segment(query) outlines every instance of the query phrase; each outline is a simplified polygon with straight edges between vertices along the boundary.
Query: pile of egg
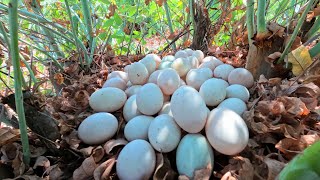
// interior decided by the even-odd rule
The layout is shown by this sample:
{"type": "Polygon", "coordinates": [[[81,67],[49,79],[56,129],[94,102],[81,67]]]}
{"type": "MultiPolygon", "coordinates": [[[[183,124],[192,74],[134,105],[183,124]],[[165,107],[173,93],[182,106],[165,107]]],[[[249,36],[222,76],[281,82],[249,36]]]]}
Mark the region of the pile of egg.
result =
{"type": "Polygon", "coordinates": [[[242,151],[247,145],[249,137],[248,129],[241,115],[247,108],[246,102],[249,98],[248,88],[252,87],[254,82],[252,74],[244,68],[236,68],[219,60],[213,56],[204,57],[204,53],[199,50],[186,49],[177,51],[174,56],[168,55],[162,58],[154,54],[149,54],[139,61],[125,67],[123,71],[114,71],[110,73],[102,88],[90,95],[89,104],[96,113],[86,118],[80,125],[78,129],[78,135],[82,142],[91,145],[104,143],[114,136],[118,128],[118,120],[112,113],[122,108],[125,122],[124,135],[129,142],[121,151],[117,159],[116,169],[119,179],[149,179],[155,170],[156,160],[155,152],[167,153],[176,150],[176,166],[179,174],[192,178],[195,171],[210,166],[212,171],[214,160],[214,150],[225,155],[235,155],[242,151]]]}

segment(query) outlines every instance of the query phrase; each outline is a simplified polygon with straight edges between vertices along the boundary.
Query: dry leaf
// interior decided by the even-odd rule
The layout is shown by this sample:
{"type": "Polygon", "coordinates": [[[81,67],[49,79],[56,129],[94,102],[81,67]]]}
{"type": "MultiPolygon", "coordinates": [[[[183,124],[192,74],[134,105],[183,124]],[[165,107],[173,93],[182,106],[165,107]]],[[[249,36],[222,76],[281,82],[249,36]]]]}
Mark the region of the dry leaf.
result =
{"type": "Polygon", "coordinates": [[[163,1],[165,0],[155,0],[156,4],[159,4],[157,5],[161,7],[163,5],[163,1]]]}
{"type": "Polygon", "coordinates": [[[145,4],[148,6],[151,1],[152,0],[145,0],[145,4]]]}
{"type": "Polygon", "coordinates": [[[108,18],[112,17],[115,13],[115,11],[117,8],[116,4],[111,3],[108,8],[109,12],[107,16],[107,18],[108,18]]]}
{"type": "Polygon", "coordinates": [[[268,25],[268,29],[274,34],[275,34],[280,37],[284,37],[283,36],[285,29],[285,28],[281,26],[277,23],[273,22],[270,22],[268,25]]]}
{"type": "Polygon", "coordinates": [[[300,46],[300,47],[296,49],[288,54],[288,60],[291,64],[292,62],[292,71],[294,75],[298,76],[304,72],[312,63],[312,59],[307,48],[304,46],[300,46]]]}
{"type": "Polygon", "coordinates": [[[93,175],[94,171],[98,165],[95,162],[93,157],[91,156],[87,158],[82,162],[82,165],[73,172],[73,179],[81,180],[85,180],[90,179],[93,175]]]}
{"type": "Polygon", "coordinates": [[[48,160],[49,159],[43,156],[39,156],[36,160],[35,165],[34,163],[33,169],[36,169],[38,167],[43,167],[46,171],[50,166],[50,161],[48,160]]]}
{"type": "Polygon", "coordinates": [[[123,146],[127,144],[129,142],[122,138],[119,139],[113,139],[106,142],[103,147],[106,153],[109,154],[110,154],[110,153],[113,149],[114,147],[119,146],[123,146]]]}
{"type": "Polygon", "coordinates": [[[49,172],[49,179],[63,179],[60,177],[62,177],[64,173],[63,172],[60,168],[58,164],[56,164],[54,165],[49,167],[47,171],[48,174],[49,172]]]}
{"type": "Polygon", "coordinates": [[[164,155],[161,153],[157,153],[156,156],[156,167],[155,171],[153,175],[153,179],[156,180],[172,179],[176,179],[177,174],[178,175],[172,168],[170,164],[170,162],[167,156],[168,155],[164,155]]]}
{"type": "Polygon", "coordinates": [[[237,180],[237,178],[233,177],[231,172],[229,171],[225,173],[221,178],[221,180],[237,180]]]}
{"type": "Polygon", "coordinates": [[[62,139],[63,139],[69,144],[71,148],[76,149],[78,148],[81,141],[78,137],[77,131],[75,130],[73,130],[69,135],[63,136],[62,135],[62,139]]]}
{"type": "Polygon", "coordinates": [[[62,74],[60,73],[56,73],[54,76],[54,80],[56,80],[57,84],[61,85],[64,81],[64,78],[62,74]]]}
{"type": "Polygon", "coordinates": [[[18,129],[12,129],[8,127],[4,127],[0,128],[0,146],[2,146],[9,143],[13,142],[19,139],[20,138],[20,134],[18,129]]]}
{"type": "Polygon", "coordinates": [[[274,67],[273,63],[279,58],[280,58],[280,57],[282,53],[278,52],[273,52],[275,53],[270,54],[267,58],[266,62],[270,63],[272,67],[274,67]]]}
{"type": "Polygon", "coordinates": [[[268,158],[264,158],[263,162],[267,165],[268,169],[268,176],[267,180],[274,180],[284,167],[285,165],[285,163],[272,159],[268,158]]]}
{"type": "Polygon", "coordinates": [[[99,147],[96,147],[93,151],[92,155],[96,163],[97,163],[102,159],[105,154],[105,151],[103,147],[101,146],[97,146],[99,147]]]}
{"type": "Polygon", "coordinates": [[[110,174],[113,167],[116,161],[115,157],[114,157],[110,159],[109,159],[98,166],[94,171],[93,175],[95,180],[105,180],[109,179],[110,174]]]}
{"type": "Polygon", "coordinates": [[[77,103],[77,105],[78,105],[83,108],[84,108],[88,107],[89,103],[89,97],[90,97],[89,93],[85,90],[79,90],[81,91],[77,91],[75,94],[74,98],[77,103]]]}

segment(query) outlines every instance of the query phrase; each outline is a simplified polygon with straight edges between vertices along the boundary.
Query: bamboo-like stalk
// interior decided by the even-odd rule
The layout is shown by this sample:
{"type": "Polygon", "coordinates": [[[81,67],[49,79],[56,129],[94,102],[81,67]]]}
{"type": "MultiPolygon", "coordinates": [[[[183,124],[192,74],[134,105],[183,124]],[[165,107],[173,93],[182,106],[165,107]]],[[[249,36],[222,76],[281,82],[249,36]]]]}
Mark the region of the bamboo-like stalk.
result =
{"type": "Polygon", "coordinates": [[[306,35],[307,38],[309,39],[313,37],[319,30],[320,26],[320,19],[319,15],[311,28],[310,28],[306,35]]]}
{"type": "MultiPolygon", "coordinates": [[[[163,5],[165,9],[166,14],[168,22],[169,29],[171,34],[172,34],[174,33],[173,28],[171,17],[169,8],[166,0],[163,2],[163,5]]],[[[171,44],[173,45],[173,49],[176,50],[176,45],[175,43],[171,44]]]]}
{"type": "MultiPolygon", "coordinates": [[[[130,37],[128,45],[127,57],[128,56],[130,52],[130,48],[132,40],[133,30],[135,28],[132,27],[130,31],[130,37]]],[[[141,0],[138,0],[138,3],[136,7],[138,7],[136,9],[136,13],[134,19],[133,26],[136,22],[136,20],[139,13],[140,1],[141,0]]]]}
{"type": "Polygon", "coordinates": [[[10,44],[8,36],[7,37],[7,32],[5,30],[4,25],[1,21],[0,24],[0,34],[4,35],[3,36],[4,43],[6,43],[9,51],[10,51],[10,44]]]}
{"type": "MultiPolygon", "coordinates": [[[[312,6],[315,1],[316,0],[310,0],[304,11],[299,20],[296,26],[292,35],[291,36],[289,41],[281,55],[277,62],[279,65],[282,62],[288,53],[294,41],[300,30],[302,25],[305,20],[308,13],[312,6]]],[[[287,67],[287,64],[286,65],[287,67]]]]}
{"type": "Polygon", "coordinates": [[[258,4],[257,17],[257,36],[262,35],[264,35],[267,31],[265,16],[266,8],[266,0],[258,0],[258,4]]]}
{"type": "Polygon", "coordinates": [[[79,0],[81,1],[83,16],[85,25],[86,25],[87,32],[86,33],[87,40],[89,41],[89,47],[91,48],[93,43],[93,39],[92,22],[90,12],[90,8],[88,2],[88,0],[79,0]]]}
{"type": "Polygon", "coordinates": [[[311,58],[313,58],[319,55],[320,53],[320,42],[318,42],[314,47],[309,50],[309,51],[311,58]]]}
{"type": "Polygon", "coordinates": [[[24,163],[28,165],[30,162],[30,151],[28,139],[27,128],[25,117],[23,102],[23,96],[21,83],[22,81],[22,74],[20,68],[19,54],[18,41],[18,11],[17,13],[18,7],[18,0],[10,0],[9,5],[9,24],[10,30],[9,30],[11,37],[10,45],[11,45],[10,49],[11,49],[10,53],[13,65],[14,73],[15,99],[16,109],[19,119],[19,127],[23,150],[23,157],[24,163]]]}
{"type": "Polygon", "coordinates": [[[38,82],[30,65],[29,64],[20,53],[19,56],[22,61],[25,65],[30,75],[32,81],[36,84],[38,82]]]}
{"type": "Polygon", "coordinates": [[[254,0],[247,0],[246,13],[246,21],[247,25],[248,37],[249,45],[251,46],[253,41],[252,38],[254,35],[254,0]]]}

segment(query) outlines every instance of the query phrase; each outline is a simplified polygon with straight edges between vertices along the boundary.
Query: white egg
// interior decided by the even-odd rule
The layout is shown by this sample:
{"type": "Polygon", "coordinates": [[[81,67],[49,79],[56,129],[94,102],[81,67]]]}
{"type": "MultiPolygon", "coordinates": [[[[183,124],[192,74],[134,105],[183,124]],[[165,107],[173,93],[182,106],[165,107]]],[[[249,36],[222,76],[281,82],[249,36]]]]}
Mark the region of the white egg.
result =
{"type": "Polygon", "coordinates": [[[213,56],[208,56],[204,58],[202,62],[203,64],[203,62],[212,61],[214,63],[215,67],[216,67],[220,65],[224,64],[222,61],[217,58],[213,56]]]}
{"type": "Polygon", "coordinates": [[[188,57],[188,55],[184,50],[180,50],[175,53],[175,57],[176,59],[179,58],[184,58],[188,57]]]}
{"type": "Polygon", "coordinates": [[[91,95],[89,99],[89,104],[92,109],[98,112],[113,112],[118,110],[123,107],[127,99],[127,97],[125,93],[121,89],[112,87],[106,87],[108,88],[103,88],[96,91],[92,94],[91,95]]]}
{"type": "MultiPolygon", "coordinates": [[[[128,69],[129,71],[130,63],[128,66],[127,64],[124,68],[124,72],[128,74],[128,69]]],[[[129,79],[128,78],[128,80],[129,80],[129,79]]]]}
{"type": "Polygon", "coordinates": [[[131,119],[125,126],[124,130],[124,134],[125,138],[129,141],[132,141],[136,139],[141,139],[148,140],[148,131],[150,124],[154,119],[154,117],[150,116],[140,115],[131,119]]]}
{"type": "Polygon", "coordinates": [[[123,109],[123,115],[124,119],[128,122],[131,119],[139,115],[141,115],[141,113],[137,108],[136,99],[136,95],[132,95],[126,102],[123,109]]]}
{"type": "Polygon", "coordinates": [[[187,85],[188,85],[196,89],[197,90],[199,90],[202,84],[207,80],[213,77],[213,74],[211,69],[207,68],[203,68],[199,69],[191,69],[188,73],[186,77],[186,81],[187,85]]]}
{"type": "Polygon", "coordinates": [[[180,87],[187,84],[186,83],[183,79],[180,79],[180,87]]]}
{"type": "Polygon", "coordinates": [[[136,63],[131,64],[128,70],[128,75],[130,82],[134,85],[142,85],[146,83],[148,79],[149,75],[148,71],[145,65],[140,62],[134,62],[136,63]]]}
{"type": "Polygon", "coordinates": [[[194,51],[192,49],[188,48],[184,49],[184,50],[187,54],[188,56],[192,56],[192,55],[194,51]]]}
{"type": "Polygon", "coordinates": [[[247,106],[246,105],[241,99],[237,98],[229,98],[227,99],[226,99],[219,104],[218,107],[223,108],[229,109],[235,112],[241,116],[247,109],[247,106]]]}
{"type": "Polygon", "coordinates": [[[156,69],[157,64],[155,60],[150,56],[148,56],[140,60],[141,63],[145,65],[147,69],[149,74],[153,73],[156,69]]]}
{"type": "Polygon", "coordinates": [[[157,84],[158,77],[159,75],[162,71],[163,70],[157,70],[155,71],[149,76],[148,83],[152,83],[157,84]]]}
{"type": "Polygon", "coordinates": [[[128,81],[126,85],[127,87],[128,88],[134,85],[129,81],[128,81]]]}
{"type": "Polygon", "coordinates": [[[180,127],[184,130],[190,133],[196,133],[201,131],[204,127],[206,121],[207,115],[206,105],[204,101],[198,92],[193,88],[189,86],[180,86],[174,93],[171,98],[171,108],[172,114],[175,120],[180,127]]]}
{"type": "Polygon", "coordinates": [[[191,63],[188,59],[182,58],[178,58],[172,63],[171,67],[177,71],[180,77],[182,77],[186,76],[186,75],[192,67],[191,63]]]}
{"type": "Polygon", "coordinates": [[[156,157],[154,149],[152,147],[147,141],[138,139],[130,142],[121,150],[117,159],[116,170],[119,179],[122,180],[129,180],[127,179],[138,180],[142,179],[146,180],[151,178],[155,168],[156,162],[156,157]]]}
{"type": "Polygon", "coordinates": [[[166,114],[164,114],[156,117],[151,123],[148,130],[148,138],[150,143],[153,147],[157,151],[165,153],[173,151],[178,145],[180,141],[181,135],[181,130],[172,117],[166,114]]]}
{"type": "Polygon", "coordinates": [[[142,86],[140,85],[135,85],[128,87],[125,91],[125,92],[127,96],[127,97],[131,97],[132,95],[137,94],[142,86]]]}
{"type": "Polygon", "coordinates": [[[214,164],[214,156],[212,148],[205,137],[203,135],[199,134],[186,134],[181,140],[177,148],[176,155],[176,162],[178,171],[180,175],[185,175],[189,177],[187,178],[194,179],[194,174],[196,170],[204,169],[208,167],[211,175],[212,173],[213,168],[214,164]]]}
{"type": "Polygon", "coordinates": [[[169,102],[165,102],[167,103],[164,103],[162,108],[158,114],[160,115],[163,114],[167,114],[173,117],[171,110],[171,106],[170,108],[171,104],[170,106],[171,103],[169,102]]]}
{"type": "Polygon", "coordinates": [[[199,62],[197,58],[193,56],[190,56],[186,58],[189,62],[191,64],[191,68],[194,69],[198,68],[199,64],[199,62]]]}
{"type": "Polygon", "coordinates": [[[248,102],[249,98],[250,98],[250,94],[248,90],[245,86],[237,84],[233,84],[226,88],[227,95],[226,93],[226,97],[229,98],[238,98],[244,101],[244,102],[248,102]]]}
{"type": "Polygon", "coordinates": [[[165,95],[169,95],[173,94],[176,89],[180,86],[180,79],[179,74],[176,72],[177,71],[171,68],[167,68],[169,69],[165,69],[161,72],[160,73],[158,77],[157,83],[160,88],[165,95]]]}
{"type": "Polygon", "coordinates": [[[222,102],[225,99],[226,95],[226,89],[229,85],[227,82],[221,79],[213,78],[206,80],[201,86],[199,92],[201,96],[204,100],[207,106],[215,106],[222,102]]]}
{"type": "Polygon", "coordinates": [[[114,77],[110,79],[109,79],[103,84],[102,88],[111,87],[120,88],[118,89],[125,90],[127,88],[127,84],[122,78],[118,77],[114,77]]]}
{"type": "Polygon", "coordinates": [[[144,57],[146,58],[150,58],[153,59],[156,63],[156,69],[158,69],[158,67],[161,62],[161,58],[156,54],[148,54],[144,57]]]}
{"type": "Polygon", "coordinates": [[[78,129],[78,135],[79,139],[83,141],[85,144],[89,144],[91,145],[96,144],[100,144],[105,142],[113,137],[117,131],[118,127],[118,121],[115,116],[109,113],[101,112],[100,113],[96,113],[89,116],[83,121],[81,123],[78,129]]]}
{"type": "Polygon", "coordinates": [[[200,63],[202,63],[204,58],[204,53],[200,50],[195,50],[192,55],[193,56],[197,58],[200,63]]]}
{"type": "Polygon", "coordinates": [[[128,74],[126,72],[120,71],[114,71],[112,72],[108,75],[107,80],[115,77],[119,77],[120,78],[126,82],[128,82],[129,78],[128,79],[128,74]]]}
{"type": "Polygon", "coordinates": [[[164,56],[162,59],[162,62],[167,61],[174,61],[175,59],[176,58],[172,55],[166,55],[168,56],[164,56]]]}
{"type": "Polygon", "coordinates": [[[171,68],[173,61],[165,61],[161,62],[159,66],[159,70],[168,69],[166,68],[171,68]]]}
{"type": "Polygon", "coordinates": [[[206,136],[208,140],[214,149],[223,154],[228,155],[234,155],[241,152],[248,144],[249,137],[249,133],[246,124],[242,118],[238,114],[231,110],[223,108],[216,108],[211,111],[207,121],[205,130],[206,132],[206,136]]]}
{"type": "Polygon", "coordinates": [[[227,81],[228,79],[228,77],[231,71],[234,70],[234,67],[228,64],[223,64],[218,66],[214,69],[213,74],[214,72],[214,77],[218,78],[222,78],[222,79],[227,81]]]}
{"type": "Polygon", "coordinates": [[[156,85],[152,83],[148,83],[143,86],[142,86],[140,90],[137,94],[136,100],[137,102],[138,110],[142,113],[146,115],[153,115],[159,112],[161,109],[162,108],[164,99],[163,94],[160,88],[156,85]]]}
{"type": "Polygon", "coordinates": [[[243,68],[237,68],[230,72],[228,79],[228,82],[231,84],[239,84],[245,86],[246,88],[250,88],[252,87],[254,83],[254,79],[252,74],[247,69],[243,68]]]}
{"type": "Polygon", "coordinates": [[[209,68],[213,71],[215,68],[216,67],[214,61],[205,61],[207,62],[202,62],[204,63],[200,64],[199,68],[209,68]]]}

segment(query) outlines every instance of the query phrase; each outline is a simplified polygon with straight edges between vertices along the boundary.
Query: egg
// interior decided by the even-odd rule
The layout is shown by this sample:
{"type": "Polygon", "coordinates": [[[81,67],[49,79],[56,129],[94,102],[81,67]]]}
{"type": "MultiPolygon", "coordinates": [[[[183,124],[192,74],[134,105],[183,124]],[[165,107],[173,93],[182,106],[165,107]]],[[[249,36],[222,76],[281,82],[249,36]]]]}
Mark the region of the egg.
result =
{"type": "Polygon", "coordinates": [[[189,62],[191,64],[191,68],[194,69],[198,68],[199,64],[199,62],[197,58],[193,56],[190,56],[186,58],[189,62]]]}
{"type": "Polygon", "coordinates": [[[160,115],[163,114],[167,114],[173,117],[170,106],[172,105],[170,105],[171,103],[170,102],[166,102],[164,103],[162,108],[158,114],[160,115]]]}
{"type": "Polygon", "coordinates": [[[237,84],[233,84],[229,86],[226,89],[227,94],[226,95],[227,98],[238,98],[244,101],[244,102],[248,102],[249,98],[250,98],[250,94],[247,88],[244,86],[237,84]]]}
{"type": "Polygon", "coordinates": [[[243,68],[235,68],[235,69],[231,71],[228,77],[228,82],[231,84],[239,84],[245,86],[246,88],[250,88],[252,87],[254,83],[254,79],[252,74],[247,69],[243,68]]]}
{"type": "Polygon", "coordinates": [[[148,138],[150,143],[153,147],[156,150],[160,152],[165,153],[173,151],[178,145],[180,141],[181,135],[181,130],[172,117],[166,114],[164,114],[156,117],[150,124],[148,131],[148,138]]]}
{"type": "Polygon", "coordinates": [[[204,58],[204,53],[200,50],[197,50],[193,51],[193,52],[192,56],[196,57],[200,63],[202,63],[204,58]]]}
{"type": "Polygon", "coordinates": [[[137,94],[136,100],[138,109],[142,114],[149,115],[153,115],[159,112],[161,109],[162,108],[164,99],[163,94],[160,88],[155,84],[151,83],[146,83],[148,84],[143,85],[137,94]]]}
{"type": "Polygon", "coordinates": [[[155,119],[151,116],[140,115],[131,119],[125,126],[124,130],[124,134],[125,138],[129,141],[132,141],[136,139],[141,139],[148,140],[148,129],[150,125],[150,123],[155,119]]]}
{"type": "Polygon", "coordinates": [[[193,88],[189,86],[181,86],[174,92],[171,98],[171,109],[174,119],[181,128],[186,131],[190,133],[196,133],[201,131],[204,127],[206,121],[207,115],[206,105],[204,101],[198,92],[193,88]]]}
{"type": "Polygon", "coordinates": [[[176,58],[172,55],[166,55],[168,56],[164,56],[162,59],[162,62],[167,61],[174,61],[175,59],[176,58]]]}
{"type": "Polygon", "coordinates": [[[92,109],[98,112],[113,112],[118,110],[123,107],[127,99],[127,94],[126,96],[125,92],[118,88],[110,87],[106,87],[108,88],[103,88],[96,91],[92,94],[91,95],[89,99],[89,104],[92,109]]]}
{"type": "Polygon", "coordinates": [[[126,102],[123,108],[123,115],[124,119],[128,122],[131,119],[139,115],[141,115],[141,113],[137,108],[136,99],[136,95],[132,95],[126,102]]]}
{"type": "Polygon", "coordinates": [[[129,80],[126,85],[128,87],[126,88],[133,86],[133,85],[129,80]]]}
{"type": "Polygon", "coordinates": [[[161,62],[158,69],[161,70],[169,68],[171,68],[173,62],[171,61],[165,61],[161,62]]]}
{"type": "Polygon", "coordinates": [[[156,54],[148,54],[144,57],[146,58],[150,58],[153,59],[156,63],[156,70],[158,68],[160,63],[161,63],[161,58],[156,54]]]}
{"type": "Polygon", "coordinates": [[[160,88],[165,95],[169,95],[173,94],[173,93],[180,85],[180,79],[179,74],[176,72],[177,71],[171,68],[167,68],[169,69],[165,69],[161,72],[160,73],[158,77],[157,83],[160,88]]]}
{"type": "Polygon", "coordinates": [[[226,95],[226,89],[229,85],[227,82],[221,79],[213,78],[206,80],[201,86],[199,90],[199,92],[201,96],[204,100],[207,106],[215,106],[222,102],[225,99],[226,95]]]}
{"type": "Polygon", "coordinates": [[[223,108],[216,108],[211,111],[206,124],[205,130],[207,139],[214,149],[219,152],[226,155],[235,155],[239,153],[247,146],[249,138],[249,133],[246,124],[242,118],[235,112],[231,110],[223,108]]]}
{"type": "Polygon", "coordinates": [[[120,88],[118,89],[125,90],[127,88],[127,84],[122,78],[118,77],[114,77],[114,78],[109,79],[103,84],[102,88],[111,87],[120,88]]]}
{"type": "Polygon", "coordinates": [[[207,68],[203,68],[199,69],[191,69],[188,73],[186,77],[186,81],[187,85],[188,85],[196,89],[197,90],[199,90],[201,85],[207,80],[213,77],[213,74],[211,69],[207,68]]]}
{"type": "Polygon", "coordinates": [[[156,69],[157,64],[155,60],[150,56],[148,56],[144,58],[139,61],[143,64],[144,64],[147,69],[149,74],[153,73],[156,69]]]}
{"type": "Polygon", "coordinates": [[[115,77],[119,77],[120,78],[126,82],[128,82],[129,78],[128,79],[128,74],[126,72],[120,71],[113,71],[108,75],[107,80],[108,80],[115,77]]]}
{"type": "Polygon", "coordinates": [[[128,70],[128,74],[129,80],[133,85],[142,85],[146,83],[148,79],[149,75],[148,71],[145,65],[140,62],[136,62],[132,64],[131,64],[128,70]]]}
{"type": "Polygon", "coordinates": [[[212,61],[214,63],[215,67],[216,67],[220,65],[224,64],[222,61],[217,58],[213,56],[208,56],[204,58],[202,62],[203,64],[203,62],[212,61]]]}
{"type": "Polygon", "coordinates": [[[163,70],[157,70],[155,71],[149,76],[148,83],[152,83],[157,84],[158,77],[159,75],[162,71],[163,70]]]}
{"type": "Polygon", "coordinates": [[[183,79],[180,79],[180,87],[187,84],[186,83],[183,79]]]}
{"type": "Polygon", "coordinates": [[[225,108],[229,109],[235,112],[241,116],[247,109],[247,106],[246,105],[241,99],[237,98],[229,98],[227,99],[226,99],[219,104],[218,107],[225,108]]]}
{"type": "Polygon", "coordinates": [[[192,49],[188,48],[184,49],[184,50],[187,54],[188,56],[192,56],[192,55],[194,51],[192,49]]]}
{"type": "Polygon", "coordinates": [[[204,63],[200,64],[199,68],[209,68],[213,71],[215,68],[216,67],[214,62],[212,61],[205,61],[207,62],[202,62],[204,63]]]}
{"type": "Polygon", "coordinates": [[[214,163],[214,156],[212,148],[205,137],[203,135],[199,134],[186,134],[181,140],[177,148],[176,155],[176,163],[179,175],[185,175],[189,178],[193,180],[195,171],[209,167],[210,174],[211,174],[213,169],[214,163]]]}
{"type": "MultiPolygon", "coordinates": [[[[129,71],[130,63],[128,66],[127,64],[124,68],[124,72],[128,74],[128,69],[129,71]]],[[[129,79],[128,78],[128,80],[129,80],[129,79]]]]}
{"type": "Polygon", "coordinates": [[[214,77],[219,78],[220,78],[227,81],[228,80],[228,76],[233,69],[234,71],[234,67],[228,64],[223,64],[218,66],[214,69],[213,73],[214,75],[214,77]]]}
{"type": "Polygon", "coordinates": [[[138,180],[142,179],[146,180],[151,178],[155,168],[156,162],[156,157],[155,152],[151,145],[146,141],[144,140],[138,139],[130,142],[121,150],[117,159],[116,168],[116,172],[120,180],[128,180],[126,179],[138,180]]]}
{"type": "Polygon", "coordinates": [[[140,85],[135,85],[128,87],[125,91],[125,92],[127,96],[127,97],[131,97],[132,95],[137,94],[140,89],[142,86],[140,85]]]}
{"type": "Polygon", "coordinates": [[[175,53],[175,57],[176,59],[179,58],[184,58],[188,57],[188,55],[184,50],[180,50],[175,53]]]}
{"type": "Polygon", "coordinates": [[[171,67],[177,71],[180,77],[182,77],[186,76],[186,75],[192,67],[191,63],[188,59],[182,58],[178,58],[172,63],[171,67]]]}
{"type": "Polygon", "coordinates": [[[100,144],[105,142],[113,137],[117,131],[118,127],[118,121],[115,116],[109,113],[101,112],[90,115],[80,123],[78,130],[78,136],[80,140],[86,144],[94,145],[95,144],[100,144]]]}

